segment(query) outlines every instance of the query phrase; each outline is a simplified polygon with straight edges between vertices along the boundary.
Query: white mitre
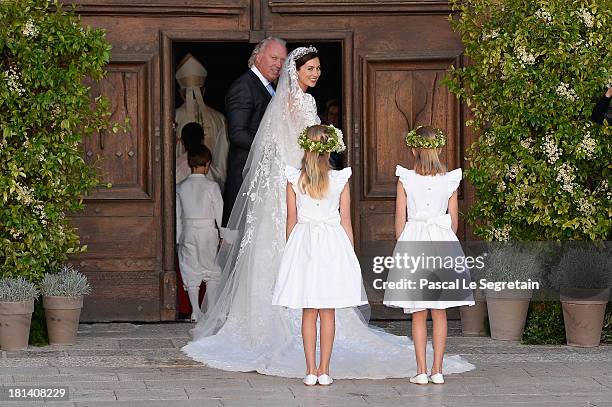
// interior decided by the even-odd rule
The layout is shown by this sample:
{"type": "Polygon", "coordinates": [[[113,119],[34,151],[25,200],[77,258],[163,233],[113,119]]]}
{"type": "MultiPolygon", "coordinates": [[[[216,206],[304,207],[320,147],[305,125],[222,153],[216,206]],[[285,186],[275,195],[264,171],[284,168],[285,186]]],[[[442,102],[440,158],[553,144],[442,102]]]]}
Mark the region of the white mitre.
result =
{"type": "Polygon", "coordinates": [[[194,119],[202,124],[201,112],[204,107],[203,95],[201,89],[204,85],[207,74],[207,71],[201,63],[189,53],[181,62],[178,67],[176,72],[175,77],[182,90],[185,89],[185,106],[187,117],[194,119]]]}

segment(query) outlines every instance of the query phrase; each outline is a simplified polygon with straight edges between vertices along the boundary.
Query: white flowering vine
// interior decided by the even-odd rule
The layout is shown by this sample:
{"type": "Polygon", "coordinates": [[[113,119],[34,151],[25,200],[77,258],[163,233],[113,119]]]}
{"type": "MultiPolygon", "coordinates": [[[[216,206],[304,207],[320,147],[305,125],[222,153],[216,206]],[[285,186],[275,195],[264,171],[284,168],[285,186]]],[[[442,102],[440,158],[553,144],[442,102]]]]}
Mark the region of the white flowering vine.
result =
{"type": "Polygon", "coordinates": [[[556,92],[559,96],[564,97],[571,101],[575,101],[577,99],[577,95],[575,91],[573,90],[569,84],[562,82],[561,81],[556,89],[556,92]]]}
{"type": "Polygon", "coordinates": [[[584,8],[579,9],[578,14],[579,16],[582,20],[586,27],[590,28],[593,27],[594,23],[594,17],[592,13],[586,8],[582,7],[584,8]]]}
{"type": "Polygon", "coordinates": [[[552,17],[551,13],[544,9],[545,8],[540,8],[540,9],[536,11],[535,15],[540,19],[547,23],[547,24],[551,23],[553,18],[552,17]]]}
{"type": "Polygon", "coordinates": [[[559,147],[551,134],[547,134],[542,145],[542,149],[547,158],[546,157],[548,164],[554,164],[560,157],[563,151],[559,147]]]}
{"type": "Polygon", "coordinates": [[[535,64],[536,60],[536,56],[531,52],[528,52],[524,46],[520,46],[516,48],[515,53],[522,67],[524,67],[527,65],[531,65],[535,64]]]}
{"type": "Polygon", "coordinates": [[[21,82],[21,78],[18,71],[17,67],[14,65],[10,65],[8,70],[4,71],[3,74],[4,79],[7,83],[8,87],[10,91],[18,96],[23,96],[25,93],[25,89],[21,82]]]}
{"type": "Polygon", "coordinates": [[[583,154],[588,158],[591,158],[593,155],[597,146],[597,141],[591,136],[591,132],[587,130],[584,137],[579,145],[578,144],[577,151],[578,153],[583,154]]]}
{"type": "Polygon", "coordinates": [[[39,31],[32,20],[28,20],[30,21],[27,21],[22,30],[22,34],[27,37],[30,38],[34,38],[39,35],[39,31]]]}
{"type": "Polygon", "coordinates": [[[561,183],[561,189],[567,192],[572,193],[574,190],[575,184],[574,186],[575,174],[575,168],[571,164],[567,163],[563,163],[559,168],[556,178],[556,181],[561,183]]]}

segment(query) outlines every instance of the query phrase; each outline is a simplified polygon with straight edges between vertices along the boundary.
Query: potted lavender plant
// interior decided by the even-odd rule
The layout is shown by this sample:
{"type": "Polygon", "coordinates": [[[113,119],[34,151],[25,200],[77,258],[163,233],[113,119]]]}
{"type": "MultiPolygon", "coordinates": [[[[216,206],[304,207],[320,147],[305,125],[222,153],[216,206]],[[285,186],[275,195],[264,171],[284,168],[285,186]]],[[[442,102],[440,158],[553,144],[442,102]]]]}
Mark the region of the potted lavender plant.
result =
{"type": "Polygon", "coordinates": [[[559,287],[566,335],[568,345],[582,347],[597,347],[600,342],[606,307],[610,298],[610,275],[612,271],[612,261],[610,248],[597,247],[592,243],[583,244],[579,246],[574,245],[563,253],[561,260],[554,270],[555,278],[554,280],[559,287]]]}
{"type": "MultiPolygon", "coordinates": [[[[486,289],[485,294],[492,339],[517,341],[522,338],[528,310],[532,295],[532,290],[525,290],[504,288],[499,290],[486,289]]],[[[486,267],[483,274],[488,282],[538,281],[541,277],[541,266],[536,252],[518,243],[518,242],[506,244],[499,244],[493,247],[489,253],[485,262],[486,267]]]]}
{"type": "Polygon", "coordinates": [[[83,296],[91,293],[91,288],[86,276],[79,272],[70,265],[65,265],[60,268],[58,272],[45,274],[41,284],[41,288],[43,295],[43,304],[45,312],[50,344],[61,345],[70,345],[76,343],[76,337],[80,315],[83,304],[83,296]]]}
{"type": "Polygon", "coordinates": [[[15,278],[0,278],[0,349],[7,351],[13,351],[26,349],[28,345],[28,340],[32,315],[34,308],[34,300],[39,297],[39,292],[35,285],[21,277],[15,278]]]}

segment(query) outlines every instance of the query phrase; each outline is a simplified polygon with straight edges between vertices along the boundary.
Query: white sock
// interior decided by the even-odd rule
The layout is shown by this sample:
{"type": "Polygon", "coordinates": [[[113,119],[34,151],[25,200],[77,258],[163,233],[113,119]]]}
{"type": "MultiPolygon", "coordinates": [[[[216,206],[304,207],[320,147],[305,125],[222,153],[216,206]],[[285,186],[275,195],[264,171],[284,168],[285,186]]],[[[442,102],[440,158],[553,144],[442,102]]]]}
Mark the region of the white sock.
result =
{"type": "Polygon", "coordinates": [[[205,312],[213,306],[216,300],[217,291],[218,285],[218,281],[214,280],[206,281],[206,292],[204,297],[202,310],[205,312]]]}
{"type": "Polygon", "coordinates": [[[199,287],[188,287],[187,290],[190,302],[192,309],[192,313],[196,313],[200,311],[199,302],[199,287]]]}

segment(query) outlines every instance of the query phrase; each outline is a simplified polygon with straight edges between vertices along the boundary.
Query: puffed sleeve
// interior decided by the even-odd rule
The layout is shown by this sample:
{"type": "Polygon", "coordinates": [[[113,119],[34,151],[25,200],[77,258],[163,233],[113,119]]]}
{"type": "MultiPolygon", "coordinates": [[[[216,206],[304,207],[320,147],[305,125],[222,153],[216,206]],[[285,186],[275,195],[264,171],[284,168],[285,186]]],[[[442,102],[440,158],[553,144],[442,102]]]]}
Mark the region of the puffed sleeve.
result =
{"type": "Polygon", "coordinates": [[[406,185],[406,184],[411,173],[411,170],[409,170],[399,165],[396,165],[396,170],[395,175],[399,178],[402,183],[402,184],[406,185]]]}
{"type": "Polygon", "coordinates": [[[332,173],[332,178],[337,185],[343,187],[348,181],[352,174],[352,170],[351,167],[347,167],[341,170],[333,170],[332,173]]]}
{"type": "Polygon", "coordinates": [[[447,173],[446,175],[448,182],[448,197],[450,198],[454,191],[456,191],[459,185],[462,178],[462,169],[458,168],[447,173]]]}
{"type": "Polygon", "coordinates": [[[396,165],[396,170],[395,175],[399,177],[407,178],[409,176],[410,172],[411,171],[405,168],[400,165],[396,165]]]}
{"type": "Polygon", "coordinates": [[[301,172],[301,170],[291,166],[287,165],[285,168],[285,175],[288,181],[289,182],[294,185],[297,185],[301,172]]]}

